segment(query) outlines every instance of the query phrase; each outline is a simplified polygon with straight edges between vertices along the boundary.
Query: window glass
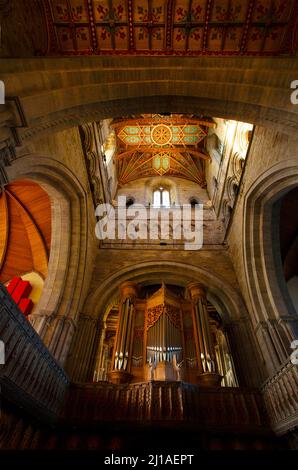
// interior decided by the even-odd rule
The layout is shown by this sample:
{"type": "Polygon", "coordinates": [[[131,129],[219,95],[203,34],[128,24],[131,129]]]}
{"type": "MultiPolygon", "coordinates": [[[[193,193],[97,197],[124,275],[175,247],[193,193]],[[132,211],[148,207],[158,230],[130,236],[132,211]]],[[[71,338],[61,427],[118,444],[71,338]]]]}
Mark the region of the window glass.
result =
{"type": "Polygon", "coordinates": [[[154,191],[153,196],[153,206],[158,208],[161,207],[169,207],[170,205],[170,196],[169,191],[164,189],[165,188],[160,187],[160,188],[154,191]]]}

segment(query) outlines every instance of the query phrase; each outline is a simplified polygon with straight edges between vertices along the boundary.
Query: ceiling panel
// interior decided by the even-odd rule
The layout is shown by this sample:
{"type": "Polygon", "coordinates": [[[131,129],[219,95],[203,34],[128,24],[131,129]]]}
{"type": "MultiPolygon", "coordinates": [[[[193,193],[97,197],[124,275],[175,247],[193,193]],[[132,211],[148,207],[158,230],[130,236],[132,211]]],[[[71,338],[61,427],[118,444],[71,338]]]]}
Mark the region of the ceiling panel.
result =
{"type": "Polygon", "coordinates": [[[284,54],[292,51],[294,33],[297,28],[298,2],[290,0],[113,0],[45,0],[44,4],[48,27],[50,49],[48,53],[52,54],[73,55],[96,54],[192,55],[207,54],[226,55],[249,54],[253,55],[284,54]]]}

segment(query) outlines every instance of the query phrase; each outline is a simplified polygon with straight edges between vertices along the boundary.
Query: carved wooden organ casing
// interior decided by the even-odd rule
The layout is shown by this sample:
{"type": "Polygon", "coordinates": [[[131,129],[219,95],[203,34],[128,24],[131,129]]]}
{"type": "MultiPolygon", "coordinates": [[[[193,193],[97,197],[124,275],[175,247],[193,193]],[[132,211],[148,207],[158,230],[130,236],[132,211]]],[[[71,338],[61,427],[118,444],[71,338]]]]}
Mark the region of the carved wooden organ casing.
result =
{"type": "MultiPolygon", "coordinates": [[[[193,300],[184,295],[181,290],[175,292],[163,283],[157,291],[146,296],[138,296],[138,285],[127,284],[121,291],[121,295],[119,306],[117,331],[115,338],[113,357],[110,364],[109,380],[116,383],[133,382],[140,382],[152,380],[183,381],[196,384],[198,375],[208,372],[222,373],[222,366],[217,361],[219,344],[210,343],[208,355],[200,346],[199,337],[205,335],[205,331],[197,332],[198,324],[195,319],[195,310],[193,300]],[[209,369],[205,366],[209,360],[209,369]]],[[[214,329],[214,321],[209,317],[206,309],[205,329],[214,329]]],[[[217,337],[210,334],[210,338],[217,337]]]]}

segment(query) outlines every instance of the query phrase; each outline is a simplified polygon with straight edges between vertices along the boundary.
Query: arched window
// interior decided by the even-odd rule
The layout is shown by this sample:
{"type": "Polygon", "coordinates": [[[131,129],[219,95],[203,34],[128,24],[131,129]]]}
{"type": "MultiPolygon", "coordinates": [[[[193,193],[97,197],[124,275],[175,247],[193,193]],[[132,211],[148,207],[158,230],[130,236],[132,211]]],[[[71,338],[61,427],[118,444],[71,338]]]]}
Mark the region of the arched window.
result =
{"type": "Polygon", "coordinates": [[[126,202],[126,208],[127,208],[133,205],[135,201],[133,197],[129,197],[126,202]]]}
{"type": "Polygon", "coordinates": [[[108,136],[103,144],[101,149],[102,151],[104,162],[108,165],[113,157],[115,153],[116,149],[116,136],[114,131],[112,131],[108,136]]]}
{"type": "Polygon", "coordinates": [[[195,207],[195,205],[199,204],[199,200],[197,198],[193,197],[192,196],[189,200],[190,205],[193,207],[195,207]]]}
{"type": "Polygon", "coordinates": [[[163,188],[164,187],[160,187],[154,191],[153,196],[153,206],[157,208],[162,207],[170,207],[170,196],[169,191],[163,188]]]}

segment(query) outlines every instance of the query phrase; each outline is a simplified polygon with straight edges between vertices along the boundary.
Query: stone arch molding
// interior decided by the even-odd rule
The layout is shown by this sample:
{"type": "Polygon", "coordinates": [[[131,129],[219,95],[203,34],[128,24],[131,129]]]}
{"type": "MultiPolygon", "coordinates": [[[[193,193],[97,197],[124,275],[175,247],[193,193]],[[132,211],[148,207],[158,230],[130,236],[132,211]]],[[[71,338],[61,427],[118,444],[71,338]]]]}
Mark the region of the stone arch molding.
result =
{"type": "MultiPolygon", "coordinates": [[[[90,318],[89,324],[96,319],[97,325],[100,325],[109,305],[117,299],[119,286],[125,281],[129,280],[140,284],[161,282],[185,285],[194,281],[202,283],[207,289],[207,296],[219,310],[222,315],[231,346],[233,350],[233,357],[235,361],[239,383],[245,386],[259,386],[261,374],[260,361],[254,340],[250,321],[241,294],[231,285],[205,268],[173,261],[159,261],[153,260],[135,265],[131,265],[116,272],[104,280],[101,284],[87,300],[84,306],[84,316],[90,318]]],[[[96,335],[94,331],[88,338],[78,335],[77,342],[80,346],[76,355],[72,360],[72,370],[76,370],[83,356],[89,364],[87,370],[80,372],[79,379],[91,378],[94,370],[96,358],[95,352],[98,347],[96,343],[96,335]],[[92,349],[86,358],[86,352],[92,339],[93,344],[92,349]]]]}
{"type": "Polygon", "coordinates": [[[59,161],[43,155],[30,153],[18,158],[7,168],[7,172],[9,181],[24,179],[34,180],[47,192],[51,199],[52,221],[52,234],[48,273],[40,300],[32,317],[32,324],[56,359],[63,364],[66,358],[71,338],[73,334],[78,313],[84,299],[85,289],[83,282],[86,265],[88,220],[87,197],[85,190],[75,175],[59,161]]]}
{"type": "Polygon", "coordinates": [[[245,313],[245,306],[239,292],[220,278],[204,268],[178,262],[170,261],[156,261],[154,260],[123,268],[104,280],[101,284],[88,299],[84,307],[84,312],[96,318],[101,318],[101,314],[105,312],[106,306],[110,304],[112,300],[118,296],[118,289],[121,284],[126,281],[133,281],[139,284],[162,281],[175,284],[186,285],[191,282],[197,281],[203,284],[207,289],[208,295],[210,299],[221,299],[221,305],[224,306],[222,313],[226,322],[230,322],[234,320],[239,320],[245,313]]]}
{"type": "Polygon", "coordinates": [[[298,318],[290,299],[283,276],[281,262],[278,255],[279,251],[278,245],[274,241],[272,235],[277,228],[274,210],[274,206],[282,197],[286,193],[298,184],[298,162],[293,159],[278,163],[259,176],[246,193],[244,201],[244,225],[243,252],[244,266],[249,298],[252,307],[253,321],[257,336],[264,352],[268,370],[273,373],[282,363],[288,359],[290,352],[290,344],[298,330],[298,318]]]}
{"type": "MultiPolygon", "coordinates": [[[[18,129],[18,135],[24,142],[44,133],[60,130],[104,118],[124,116],[132,114],[162,112],[195,113],[243,121],[275,128],[289,134],[297,133],[297,107],[290,102],[290,82],[296,78],[297,70],[292,58],[220,57],[172,58],[158,57],[77,57],[75,58],[42,58],[28,59],[20,64],[16,58],[13,66],[5,58],[1,63],[1,78],[5,81],[7,97],[17,96],[20,100],[27,122],[26,128],[18,129]]],[[[0,121],[9,128],[15,120],[8,105],[7,112],[1,113],[0,121]]]]}

